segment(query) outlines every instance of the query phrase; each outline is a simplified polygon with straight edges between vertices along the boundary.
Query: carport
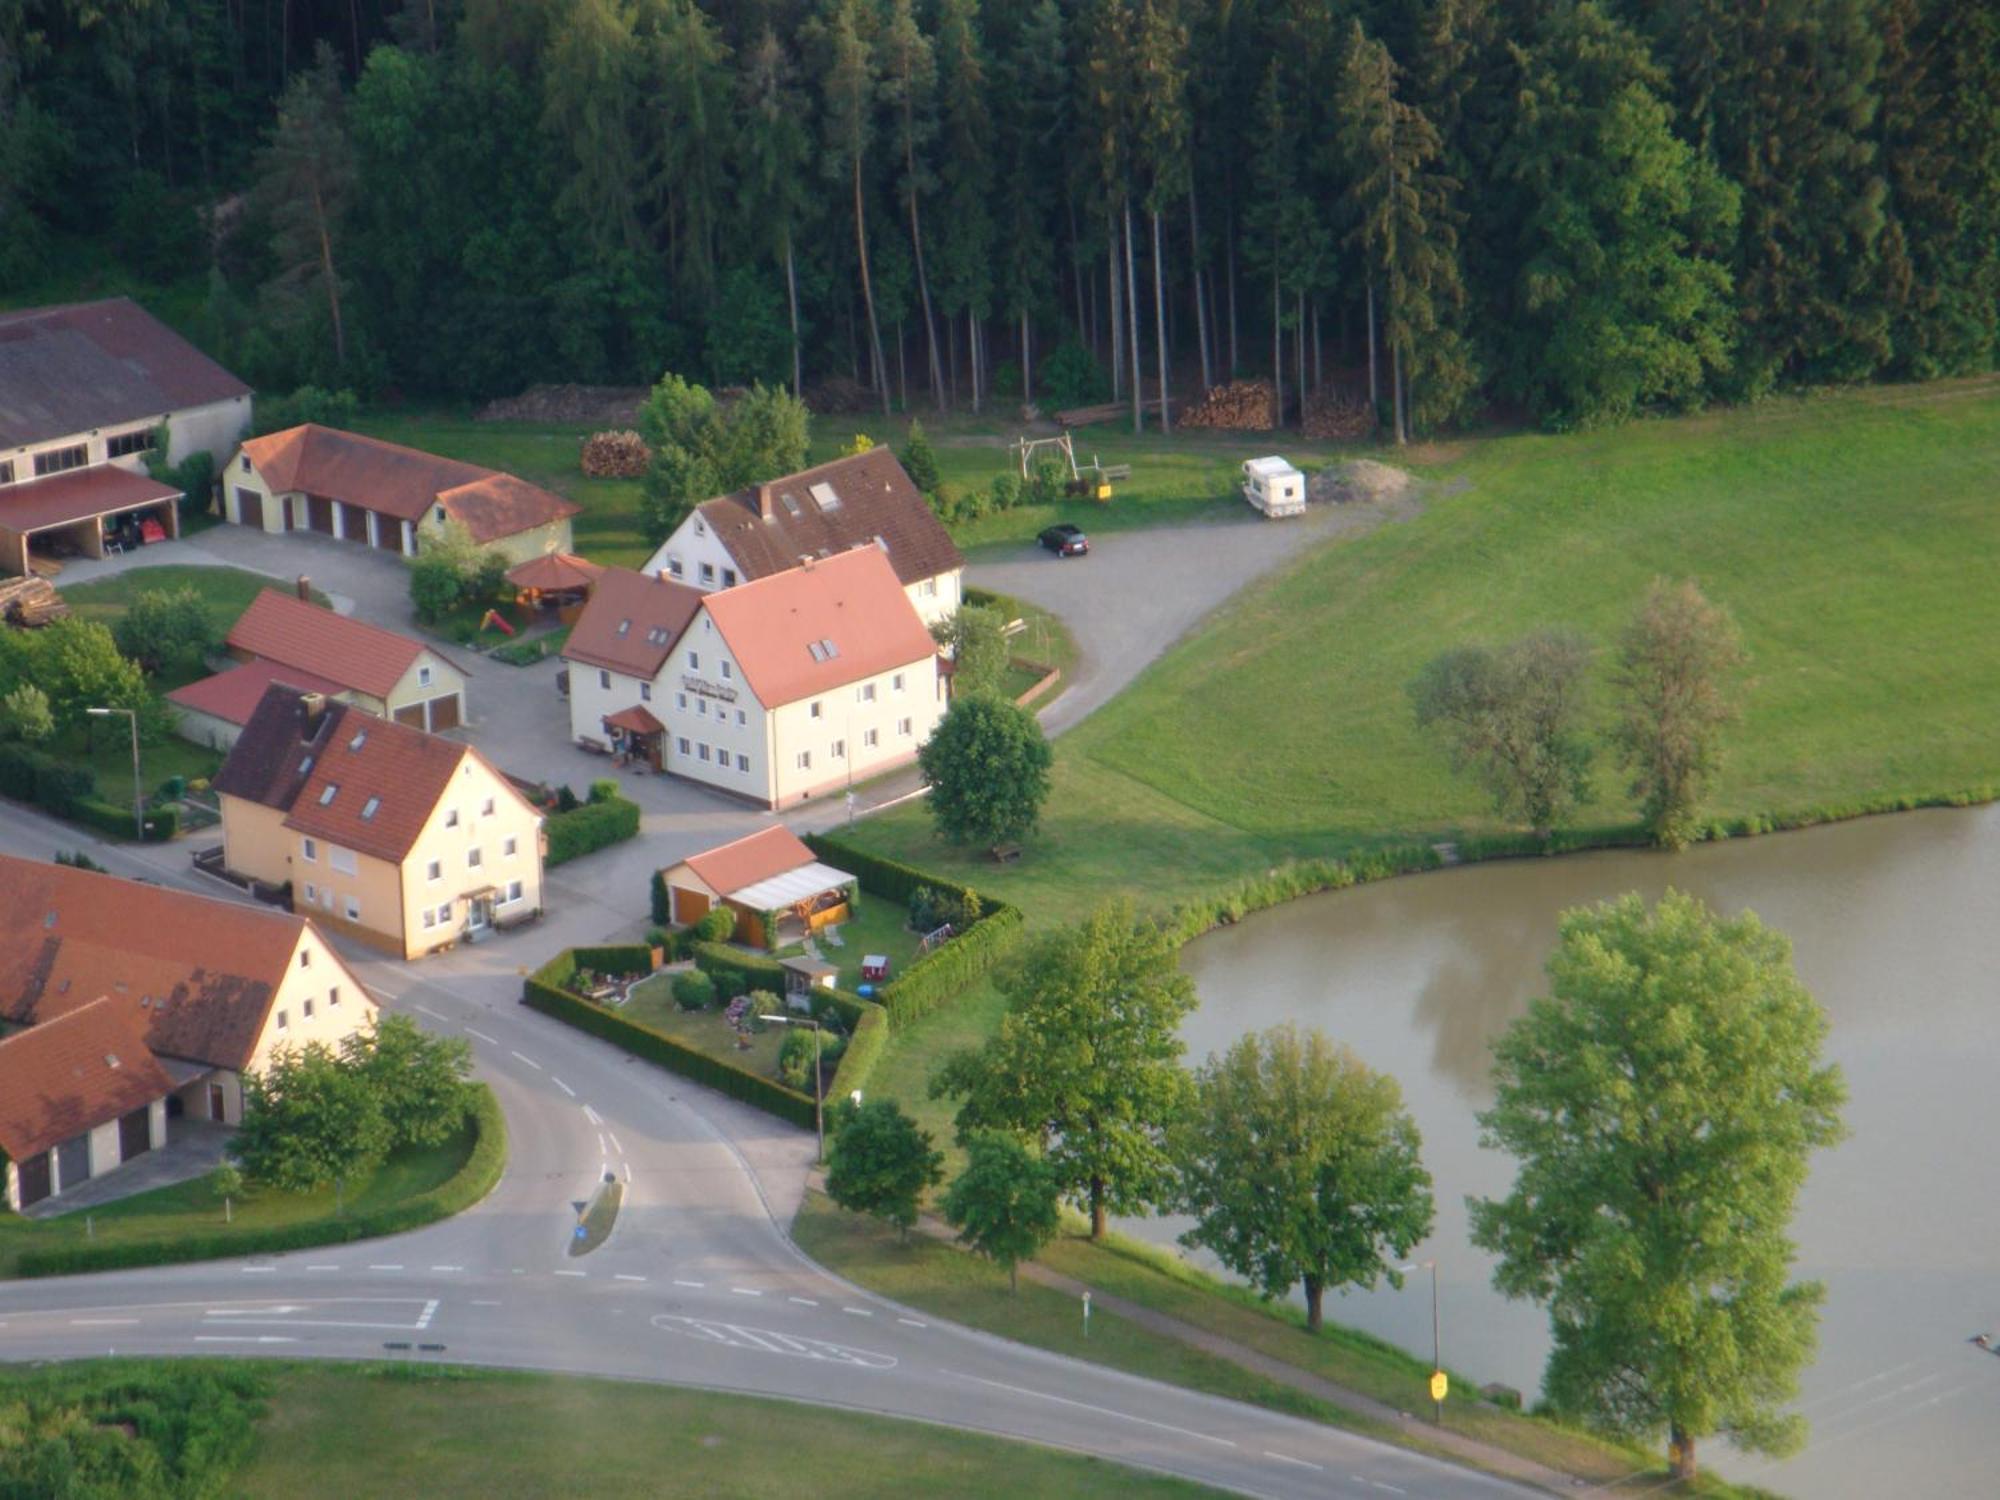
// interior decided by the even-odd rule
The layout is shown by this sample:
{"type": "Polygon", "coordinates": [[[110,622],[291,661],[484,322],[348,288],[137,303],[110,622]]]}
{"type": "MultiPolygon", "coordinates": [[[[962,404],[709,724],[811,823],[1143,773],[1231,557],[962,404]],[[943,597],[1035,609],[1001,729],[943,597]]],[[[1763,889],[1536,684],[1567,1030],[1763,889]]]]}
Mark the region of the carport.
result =
{"type": "Polygon", "coordinates": [[[110,464],[76,470],[0,490],[0,574],[27,575],[32,556],[81,555],[100,559],[119,534],[137,535],[148,521],[154,523],[164,538],[179,537],[178,508],[179,490],[110,464]]]}

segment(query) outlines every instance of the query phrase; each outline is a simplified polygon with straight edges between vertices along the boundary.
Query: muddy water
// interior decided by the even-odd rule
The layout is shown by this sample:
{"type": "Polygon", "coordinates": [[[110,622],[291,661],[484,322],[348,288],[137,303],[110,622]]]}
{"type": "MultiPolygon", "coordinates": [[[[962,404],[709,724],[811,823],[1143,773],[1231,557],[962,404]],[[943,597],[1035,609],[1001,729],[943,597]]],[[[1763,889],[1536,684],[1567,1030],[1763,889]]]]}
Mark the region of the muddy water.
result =
{"type": "MultiPolygon", "coordinates": [[[[1804,1377],[1801,1408],[1814,1428],[1806,1452],[1780,1465],[1710,1444],[1703,1457],[1721,1471],[1800,1497],[1990,1496],[2000,1491],[2000,1360],[1966,1343],[1971,1333],[2000,1329],[2000,808],[1908,814],[1667,855],[1609,854],[1458,869],[1293,903],[1192,943],[1183,959],[1203,999],[1186,1029],[1191,1060],[1225,1046],[1240,1033],[1289,1019],[1321,1029],[1400,1081],[1423,1136],[1439,1207],[1437,1231],[1416,1257],[1440,1259],[1445,1360],[1465,1374],[1535,1392],[1547,1346],[1543,1313],[1490,1290],[1490,1261],[1467,1244],[1465,1195],[1502,1195],[1513,1178],[1509,1159],[1479,1148],[1474,1113],[1490,1103],[1488,1044],[1539,990],[1560,910],[1634,889],[1656,899],[1671,883],[1728,912],[1748,907],[1792,938],[1798,970],[1831,1017],[1829,1053],[1848,1077],[1850,1141],[1818,1156],[1795,1223],[1800,1273],[1826,1282],[1819,1357],[1804,1377]]],[[[1429,1287],[1413,1277],[1409,1288],[1330,1300],[1328,1314],[1429,1355],[1429,1287]]],[[[1181,1225],[1157,1221],[1129,1228],[1164,1241],[1181,1225]]]]}

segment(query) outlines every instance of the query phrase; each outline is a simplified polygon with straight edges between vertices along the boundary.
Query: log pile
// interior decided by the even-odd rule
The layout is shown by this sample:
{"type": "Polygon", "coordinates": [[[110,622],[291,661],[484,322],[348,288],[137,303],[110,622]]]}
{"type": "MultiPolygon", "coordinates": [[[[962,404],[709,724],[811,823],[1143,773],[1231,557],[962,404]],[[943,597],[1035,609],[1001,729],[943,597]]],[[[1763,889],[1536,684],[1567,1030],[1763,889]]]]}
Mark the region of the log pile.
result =
{"type": "Polygon", "coordinates": [[[643,476],[651,463],[651,450],[637,432],[629,430],[608,430],[594,433],[583,442],[580,458],[582,472],[587,478],[635,479],[643,476]]]}
{"type": "Polygon", "coordinates": [[[34,628],[68,616],[70,610],[53,585],[42,577],[30,576],[0,580],[0,619],[10,625],[34,628]]]}
{"type": "Polygon", "coordinates": [[[1365,438],[1375,430],[1375,416],[1366,399],[1327,389],[1307,398],[1302,423],[1302,432],[1305,437],[1317,440],[1347,441],[1365,438]]]}
{"type": "Polygon", "coordinates": [[[1269,382],[1257,380],[1230,382],[1210,389],[1200,401],[1179,416],[1180,425],[1187,428],[1252,431],[1267,431],[1278,427],[1275,390],[1269,382]]]}

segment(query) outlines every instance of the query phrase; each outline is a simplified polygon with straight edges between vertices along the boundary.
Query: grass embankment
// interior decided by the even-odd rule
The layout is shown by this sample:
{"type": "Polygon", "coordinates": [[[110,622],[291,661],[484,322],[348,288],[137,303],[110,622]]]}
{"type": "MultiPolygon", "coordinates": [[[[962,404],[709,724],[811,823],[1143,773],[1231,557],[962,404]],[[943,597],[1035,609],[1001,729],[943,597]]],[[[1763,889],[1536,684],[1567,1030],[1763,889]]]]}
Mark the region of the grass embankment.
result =
{"type": "Polygon", "coordinates": [[[786,1500],[800,1493],[804,1474],[814,1495],[851,1498],[896,1493],[1062,1498],[1114,1490],[1147,1500],[1194,1500],[1212,1489],[1087,1458],[935,1426],[747,1396],[676,1390],[640,1384],[411,1365],[326,1365],[114,1360],[0,1373],[0,1490],[14,1473],[27,1485],[56,1471],[96,1492],[160,1500],[171,1494],[286,1496],[292,1500],[422,1494],[434,1500],[484,1500],[493,1495],[563,1495],[591,1499],[724,1496],[786,1500]]]}
{"type": "MultiPolygon", "coordinates": [[[[1097,532],[1169,523],[1243,505],[1238,487],[1242,460],[1278,449],[1310,468],[1345,450],[1338,445],[1302,442],[1287,434],[1194,433],[1164,442],[1101,425],[1079,431],[1074,442],[1079,461],[1132,465],[1133,474],[1108,505],[1081,499],[1043,507],[1026,506],[959,525],[953,533],[963,547],[1026,541],[1051,522],[1068,519],[1097,532]]],[[[447,456],[497,467],[563,494],[585,508],[572,524],[578,550],[595,561],[636,567],[652,554],[640,529],[640,488],[637,481],[586,479],[578,466],[579,445],[592,429],[586,426],[475,422],[464,412],[418,409],[370,412],[355,422],[359,431],[447,456]]],[[[1017,465],[1009,446],[1022,429],[1017,422],[965,415],[923,419],[944,480],[958,490],[987,489],[997,475],[1017,465]]],[[[908,432],[906,418],[832,416],[815,419],[810,463],[831,459],[858,433],[900,449],[908,432]]]]}
{"type": "Polygon", "coordinates": [[[485,1195],[499,1179],[505,1165],[505,1124],[492,1095],[481,1086],[475,1114],[455,1136],[438,1147],[407,1148],[394,1154],[367,1175],[347,1182],[339,1212],[333,1188],[301,1195],[248,1186],[231,1199],[227,1211],[213,1174],[44,1220],[0,1214],[0,1276],[11,1277],[261,1253],[405,1231],[464,1210],[485,1195]]]}
{"type": "MultiPolygon", "coordinates": [[[[937,844],[920,804],[864,821],[854,836],[883,854],[976,883],[1041,921],[1059,920],[1119,892],[1155,909],[1298,858],[1349,856],[1386,843],[1501,833],[1481,793],[1416,732],[1404,687],[1427,658],[1459,643],[1502,640],[1543,625],[1575,626],[1607,648],[1653,575],[1692,576],[1739,620],[1750,655],[1740,722],[1731,728],[1709,811],[1717,817],[1844,812],[1894,799],[1947,795],[1999,782],[2000,596],[1989,577],[2000,534],[1991,496],[2000,474],[2000,399],[1990,384],[1844,394],[1579,436],[1514,436],[1477,443],[1421,468],[1432,489],[1418,519],[1317,551],[1237,600],[1058,745],[1053,794],[1024,859],[1003,869],[937,844]]],[[[1578,826],[1624,825],[1635,816],[1622,775],[1605,766],[1578,826]]]]}

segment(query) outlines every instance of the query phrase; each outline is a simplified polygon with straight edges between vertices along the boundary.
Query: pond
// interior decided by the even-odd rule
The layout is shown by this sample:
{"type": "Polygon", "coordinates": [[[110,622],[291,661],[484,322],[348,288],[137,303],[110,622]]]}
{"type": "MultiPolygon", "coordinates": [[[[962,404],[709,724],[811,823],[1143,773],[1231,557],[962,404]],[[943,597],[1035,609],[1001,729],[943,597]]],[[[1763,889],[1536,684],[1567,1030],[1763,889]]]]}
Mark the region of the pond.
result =
{"type": "MultiPolygon", "coordinates": [[[[1710,1442],[1701,1456],[1718,1471],[1796,1496],[1990,1496],[2000,1461],[2000,1361],[1966,1342],[1973,1333],[2000,1329],[2000,1168],[1992,1130],[2000,1063],[2000,807],[1914,813],[1696,849],[1678,856],[1618,853],[1460,868],[1296,902],[1199,939],[1183,955],[1203,1002],[1185,1028],[1191,1062],[1283,1019],[1318,1028],[1399,1080],[1422,1135],[1438,1203],[1436,1234],[1415,1256],[1440,1260],[1445,1362],[1467,1376],[1535,1392],[1548,1345],[1543,1311],[1490,1290],[1491,1261],[1467,1243],[1466,1195],[1501,1196],[1512,1183],[1512,1160],[1479,1147],[1475,1113],[1490,1104],[1489,1043],[1539,993],[1559,911],[1634,889],[1655,900],[1672,884],[1727,912],[1750,908],[1793,940],[1797,969],[1832,1021],[1827,1053],[1847,1074],[1849,1141],[1816,1156],[1796,1221],[1798,1274],[1827,1284],[1818,1359],[1805,1374],[1799,1408],[1813,1423],[1808,1449],[1780,1465],[1710,1442]]],[[[1326,1313],[1429,1356],[1429,1289],[1414,1277],[1408,1288],[1330,1298],[1326,1313]]],[[[1168,1219],[1124,1226],[1150,1239],[1168,1242],[1183,1224],[1168,1219]]]]}

